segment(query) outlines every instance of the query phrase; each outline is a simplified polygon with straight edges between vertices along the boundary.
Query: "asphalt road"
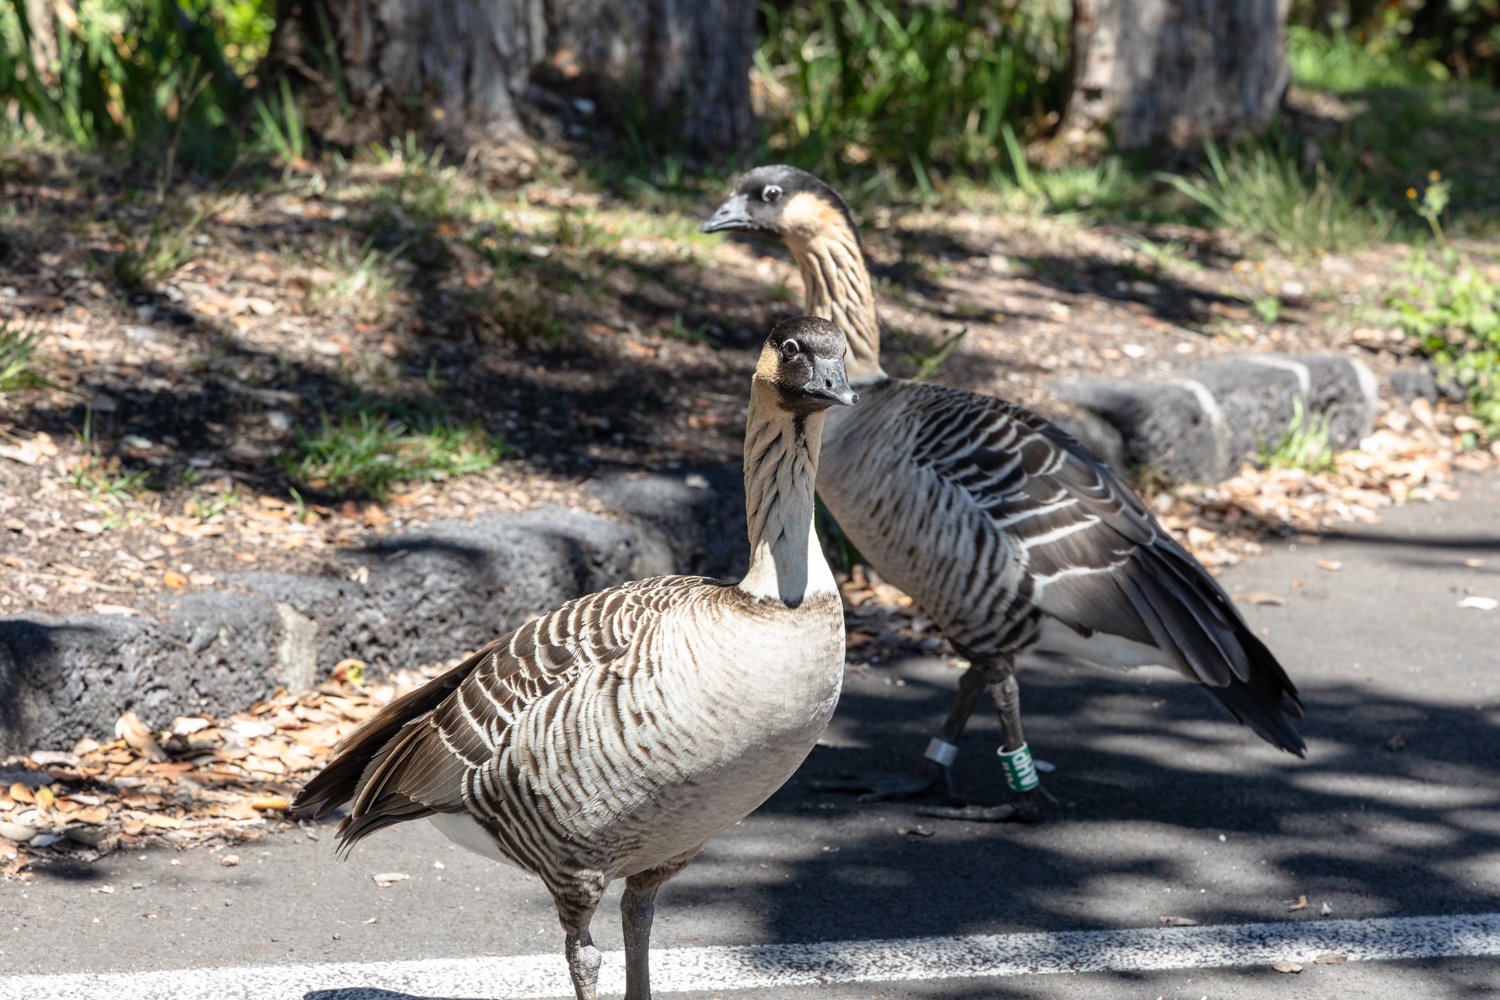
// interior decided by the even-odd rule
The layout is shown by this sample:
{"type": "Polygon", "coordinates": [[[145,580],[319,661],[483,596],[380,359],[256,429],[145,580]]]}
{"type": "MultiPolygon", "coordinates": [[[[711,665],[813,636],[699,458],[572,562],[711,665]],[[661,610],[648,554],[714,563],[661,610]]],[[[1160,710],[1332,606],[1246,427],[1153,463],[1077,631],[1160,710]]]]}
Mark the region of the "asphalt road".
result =
{"type": "MultiPolygon", "coordinates": [[[[1231,593],[1263,591],[1285,598],[1285,606],[1241,605],[1298,684],[1308,708],[1306,761],[1277,752],[1222,717],[1200,691],[1160,669],[1121,675],[1079,665],[1027,662],[1020,673],[1032,750],[1058,768],[1044,779],[1061,803],[1039,826],[992,825],[914,818],[908,803],[859,805],[847,796],[809,792],[806,780],[853,772],[901,770],[921,749],[950,702],[958,672],[941,660],[901,660],[850,679],[825,745],[764,808],[719,838],[660,895],[653,944],[660,949],[903,938],[1160,927],[1159,917],[1184,917],[1205,926],[1287,921],[1307,925],[1362,918],[1500,913],[1500,612],[1458,608],[1466,594],[1500,598],[1500,479],[1466,481],[1462,501],[1405,507],[1347,536],[1276,543],[1263,557],[1222,574],[1231,593]]],[[[258,991],[254,967],[496,956],[561,955],[563,941],[547,894],[527,876],[452,848],[423,822],[379,833],[340,862],[328,826],[280,833],[239,849],[240,865],[223,868],[214,852],[116,854],[88,867],[43,869],[30,888],[0,884],[0,997],[22,994],[13,975],[240,967],[248,996],[291,997],[272,975],[258,991]],[[391,871],[411,876],[382,888],[370,876],[391,871]]],[[[732,993],[735,998],[1162,997],[1492,997],[1500,995],[1500,958],[1493,955],[1307,966],[1301,974],[1277,974],[1266,965],[764,986],[732,993]]],[[[955,769],[960,789],[980,796],[1003,781],[993,756],[1000,728],[989,712],[972,722],[955,769]]],[[[369,991],[354,970],[340,988],[306,993],[311,1000],[396,1000],[430,991],[369,991]]],[[[601,949],[620,948],[614,888],[592,927],[601,949]]]]}

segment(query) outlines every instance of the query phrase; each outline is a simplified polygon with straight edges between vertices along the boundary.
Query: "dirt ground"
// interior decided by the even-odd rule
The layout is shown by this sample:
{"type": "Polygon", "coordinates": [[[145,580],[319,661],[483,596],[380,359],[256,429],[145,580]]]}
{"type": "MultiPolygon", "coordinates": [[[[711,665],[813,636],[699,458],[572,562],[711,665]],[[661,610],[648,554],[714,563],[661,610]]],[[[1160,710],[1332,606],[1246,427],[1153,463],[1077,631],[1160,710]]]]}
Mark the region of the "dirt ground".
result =
{"type": "MultiPolygon", "coordinates": [[[[165,234],[149,245],[150,201],[101,166],[33,160],[27,177],[3,185],[8,214],[0,217],[0,319],[37,334],[55,388],[10,392],[0,404],[0,612],[158,614],[180,592],[223,586],[223,574],[248,568],[330,574],[335,550],[436,518],[559,504],[590,507],[581,485],[599,472],[660,470],[739,460],[748,379],[768,327],[798,310],[802,284],[788,253],[770,243],[697,234],[721,191],[672,200],[612,198],[555,183],[486,191],[454,169],[397,161],[253,186],[188,192],[154,223],[165,234]],[[503,460],[482,474],[403,484],[383,504],[290,480],[275,459],[324,413],[354,398],[431,404],[504,440],[503,460]],[[157,270],[133,285],[120,279],[122,256],[133,252],[157,270]],[[99,486],[130,472],[149,477],[124,489],[99,486]]],[[[1406,248],[1390,244],[1354,257],[1300,263],[1246,251],[1224,234],[1175,225],[1133,230],[977,205],[963,210],[873,214],[862,231],[879,292],[887,371],[910,374],[915,360],[901,343],[930,344],[960,329],[968,332],[935,379],[1058,414],[1047,383],[1076,375],[1150,376],[1243,351],[1347,353],[1383,375],[1409,360],[1398,336],[1367,321],[1406,248]],[[1252,306],[1272,294],[1282,303],[1273,323],[1252,306]]],[[[1445,406],[1409,414],[1400,404],[1383,418],[1389,453],[1322,478],[1251,471],[1227,488],[1180,487],[1155,506],[1195,549],[1253,556],[1256,537],[1366,516],[1394,499],[1443,497],[1451,466],[1484,467],[1488,453],[1457,454],[1452,412],[1445,406]]]]}

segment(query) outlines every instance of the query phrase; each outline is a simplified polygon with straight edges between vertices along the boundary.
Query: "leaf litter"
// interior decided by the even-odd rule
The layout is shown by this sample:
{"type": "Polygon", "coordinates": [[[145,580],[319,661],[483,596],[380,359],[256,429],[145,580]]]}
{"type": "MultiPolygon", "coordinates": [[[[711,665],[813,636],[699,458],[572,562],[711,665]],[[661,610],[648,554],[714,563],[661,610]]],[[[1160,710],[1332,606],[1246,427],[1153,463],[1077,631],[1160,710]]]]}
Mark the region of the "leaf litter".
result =
{"type": "MultiPolygon", "coordinates": [[[[69,752],[37,752],[0,761],[0,878],[30,877],[30,862],[66,854],[87,862],[114,851],[158,847],[223,847],[255,841],[268,833],[296,828],[287,811],[300,786],[330,760],[335,743],[384,706],[460,661],[457,657],[445,663],[399,671],[383,682],[367,685],[332,679],[313,690],[292,694],[281,689],[242,712],[219,718],[206,715],[177,718],[170,729],[152,731],[133,713],[125,713],[114,726],[115,740],[105,743],[86,737],[69,752]]],[[[374,877],[381,882],[396,882],[409,876],[385,872],[374,877]]],[[[241,863],[237,855],[225,854],[219,863],[227,867],[241,863]]]]}

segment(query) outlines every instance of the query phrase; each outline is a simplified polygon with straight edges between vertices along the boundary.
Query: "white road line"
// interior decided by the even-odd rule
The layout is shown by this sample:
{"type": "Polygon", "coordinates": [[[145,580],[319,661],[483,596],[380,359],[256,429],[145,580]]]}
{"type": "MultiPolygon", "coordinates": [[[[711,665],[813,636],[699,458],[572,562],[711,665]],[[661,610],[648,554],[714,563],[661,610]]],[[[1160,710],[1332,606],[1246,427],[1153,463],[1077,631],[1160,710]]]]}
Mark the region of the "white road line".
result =
{"type": "MultiPolygon", "coordinates": [[[[699,947],[652,951],[652,991],[727,990],[805,985],[1076,972],[1165,970],[1270,964],[1287,957],[1306,964],[1325,952],[1337,952],[1354,961],[1500,955],[1500,913],[1424,917],[924,938],[737,947],[699,947]]],[[[425,997],[492,997],[498,1000],[573,996],[562,954],[487,958],[197,969],[147,973],[81,974],[0,978],[0,1000],[299,1000],[314,991],[336,991],[310,1000],[398,1000],[379,990],[425,997]]],[[[600,991],[619,994],[624,988],[623,953],[605,953],[600,991]]]]}

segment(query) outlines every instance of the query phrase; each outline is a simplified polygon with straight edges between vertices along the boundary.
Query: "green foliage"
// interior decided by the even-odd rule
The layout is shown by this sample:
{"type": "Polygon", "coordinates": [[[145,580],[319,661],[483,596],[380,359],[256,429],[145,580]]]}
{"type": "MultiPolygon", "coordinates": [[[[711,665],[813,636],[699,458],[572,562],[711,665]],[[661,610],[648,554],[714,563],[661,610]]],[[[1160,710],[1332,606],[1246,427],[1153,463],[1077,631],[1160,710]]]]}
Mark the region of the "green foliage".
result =
{"type": "Polygon", "coordinates": [[[1299,83],[1308,80],[1342,89],[1357,89],[1377,85],[1417,86],[1454,79],[1461,83],[1490,79],[1500,67],[1500,0],[1393,0],[1389,2],[1329,3],[1325,0],[1292,0],[1288,28],[1289,55],[1299,83]]]}
{"type": "Polygon", "coordinates": [[[1360,91],[1383,86],[1423,86],[1447,80],[1450,74],[1446,66],[1430,57],[1431,45],[1404,46],[1405,38],[1394,31],[1379,33],[1362,44],[1344,29],[1325,34],[1306,26],[1290,25],[1287,36],[1287,54],[1294,81],[1303,86],[1340,92],[1360,91]]]}
{"type": "Polygon", "coordinates": [[[902,348],[904,357],[913,370],[911,381],[920,381],[937,373],[959,343],[967,334],[967,327],[950,336],[946,327],[936,340],[920,335],[912,335],[900,330],[892,330],[893,335],[902,348]]]}
{"type": "Polygon", "coordinates": [[[1307,419],[1301,395],[1296,395],[1293,400],[1294,412],[1292,419],[1274,447],[1262,440],[1260,444],[1260,460],[1262,467],[1270,469],[1278,468],[1299,469],[1312,473],[1332,471],[1335,467],[1334,455],[1329,443],[1332,413],[1325,413],[1321,419],[1307,419]]]}
{"type": "Polygon", "coordinates": [[[341,234],[330,246],[322,261],[335,276],[331,283],[311,286],[308,307],[315,312],[325,312],[332,303],[350,307],[361,317],[376,319],[382,314],[390,294],[404,284],[396,266],[409,243],[403,242],[385,252],[374,246],[375,237],[368,238],[355,250],[347,234],[341,234]]]}
{"type": "Polygon", "coordinates": [[[1274,324],[1280,316],[1282,308],[1282,304],[1279,298],[1275,296],[1267,296],[1256,299],[1252,304],[1252,308],[1264,324],[1274,324]]]}
{"type": "Polygon", "coordinates": [[[41,31],[29,21],[25,3],[12,3],[0,8],[0,90],[12,97],[32,128],[85,150],[127,142],[156,154],[165,137],[176,131],[183,140],[183,155],[202,164],[223,158],[218,143],[227,134],[224,127],[243,97],[243,88],[222,47],[233,30],[247,33],[245,39],[231,42],[237,57],[258,58],[269,32],[264,2],[167,0],[87,0],[76,7],[57,3],[53,24],[41,31]]]}
{"type": "MultiPolygon", "coordinates": [[[[1127,171],[1118,157],[1107,157],[1095,164],[1062,167],[1044,171],[1030,169],[1022,148],[1009,123],[1003,123],[999,131],[1019,189],[1027,197],[1031,206],[1044,212],[1081,216],[1087,219],[1125,214],[1145,198],[1145,186],[1138,177],[1127,171]]],[[[993,176],[1003,188],[1009,183],[996,171],[993,176]]]]}
{"type": "Polygon", "coordinates": [[[160,212],[155,216],[148,236],[142,241],[127,231],[120,232],[123,248],[109,264],[110,277],[126,290],[142,289],[175,270],[194,256],[193,235],[205,212],[199,210],[186,225],[175,226],[164,220],[160,212]]]}
{"type": "Polygon", "coordinates": [[[1150,265],[1152,272],[1158,276],[1168,276],[1179,266],[1201,269],[1202,265],[1186,256],[1188,245],[1181,240],[1169,239],[1159,244],[1148,239],[1127,233],[1120,236],[1120,241],[1145,256],[1150,265]]]}
{"type": "Polygon", "coordinates": [[[681,314],[675,314],[672,325],[662,330],[661,336],[686,342],[713,345],[716,341],[708,332],[709,324],[705,323],[696,328],[689,329],[683,325],[681,314]]]}
{"type": "Polygon", "coordinates": [[[244,501],[237,484],[227,493],[223,493],[211,499],[203,498],[195,498],[187,502],[187,511],[190,516],[196,517],[206,520],[227,510],[241,505],[244,501]]]}
{"type": "Polygon", "coordinates": [[[305,110],[294,98],[287,77],[280,78],[280,93],[271,93],[269,103],[258,96],[252,100],[257,121],[254,129],[264,153],[280,158],[288,170],[297,162],[305,160],[309,145],[306,129],[305,110]]]}
{"type": "Polygon", "coordinates": [[[11,327],[9,323],[0,322],[0,394],[25,389],[55,387],[52,382],[39,372],[34,360],[37,332],[24,333],[19,329],[11,327]]]}
{"type": "Polygon", "coordinates": [[[755,59],[758,87],[774,150],[784,150],[786,158],[835,182],[852,168],[890,166],[907,173],[924,194],[934,192],[934,169],[973,171],[998,164],[1000,125],[1056,103],[1065,76],[1068,5],[1050,0],[1006,4],[989,0],[958,5],[910,0],[819,0],[809,3],[761,3],[767,33],[755,59]]]}
{"type": "Polygon", "coordinates": [[[88,493],[97,500],[105,500],[117,505],[123,500],[138,496],[147,491],[150,475],[149,471],[122,471],[120,458],[116,455],[105,457],[93,432],[93,407],[86,407],[84,425],[81,431],[74,431],[79,447],[79,455],[69,461],[67,481],[77,490],[88,493]]]}
{"type": "Polygon", "coordinates": [[[340,496],[366,496],[383,501],[397,482],[439,479],[481,471],[498,463],[504,446],[475,423],[461,425],[445,417],[436,416],[400,404],[365,400],[352,403],[336,414],[324,413],[315,429],[297,428],[295,450],[278,458],[287,476],[295,482],[340,496]]]}
{"type": "Polygon", "coordinates": [[[1450,201],[1451,183],[1442,180],[1440,171],[1434,170],[1429,173],[1429,183],[1418,200],[1418,194],[1415,188],[1408,189],[1407,196],[1417,214],[1426,220],[1439,244],[1446,245],[1448,241],[1440,220],[1450,201]]]}
{"type": "Polygon", "coordinates": [[[1415,189],[1424,194],[1422,180],[1438,170],[1449,199],[1442,213],[1446,235],[1495,233],[1500,214],[1500,94],[1490,87],[1452,85],[1444,87],[1385,89],[1369,94],[1348,126],[1350,152],[1361,156],[1361,188],[1387,208],[1400,213],[1413,204],[1406,192],[1415,189]]]}
{"type": "Polygon", "coordinates": [[[1211,141],[1205,147],[1209,163],[1200,177],[1189,178],[1171,173],[1156,176],[1203,206],[1222,224],[1249,238],[1264,240],[1289,256],[1311,258],[1321,253],[1361,249],[1383,238],[1392,223],[1386,214],[1358,200],[1344,175],[1330,171],[1319,161],[1309,178],[1289,154],[1274,154],[1263,146],[1232,150],[1226,159],[1211,141]]]}
{"type": "Polygon", "coordinates": [[[1409,277],[1387,300],[1387,305],[1397,310],[1402,328],[1437,364],[1441,373],[1461,385],[1467,393],[1475,416],[1491,439],[1500,438],[1500,269],[1491,268],[1488,275],[1453,250],[1445,248],[1436,260],[1426,251],[1415,251],[1404,264],[1409,277]]]}

